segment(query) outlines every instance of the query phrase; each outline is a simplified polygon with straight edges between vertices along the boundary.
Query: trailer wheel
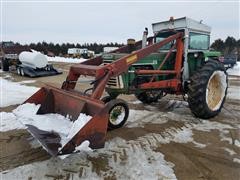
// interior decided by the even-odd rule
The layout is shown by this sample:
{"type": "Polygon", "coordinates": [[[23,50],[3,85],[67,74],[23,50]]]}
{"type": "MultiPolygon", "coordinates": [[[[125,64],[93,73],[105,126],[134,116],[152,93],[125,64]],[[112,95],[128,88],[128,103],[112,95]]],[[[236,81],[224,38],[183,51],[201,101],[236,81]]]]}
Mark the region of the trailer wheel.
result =
{"type": "Polygon", "coordinates": [[[191,111],[195,116],[200,118],[207,119],[211,118],[217,115],[221,110],[225,100],[228,86],[228,83],[227,74],[223,64],[216,60],[209,60],[203,67],[194,74],[190,80],[189,88],[188,93],[188,101],[191,111]]]}
{"type": "Polygon", "coordinates": [[[21,76],[24,76],[25,74],[23,68],[20,68],[21,76]]]}
{"type": "Polygon", "coordinates": [[[145,91],[138,94],[135,94],[136,98],[142,102],[142,103],[146,104],[150,104],[156,102],[163,96],[163,92],[159,90],[148,90],[150,91],[145,91]]]}
{"type": "Polygon", "coordinates": [[[17,74],[21,76],[25,76],[23,75],[25,74],[23,68],[21,67],[17,67],[17,74]]]}
{"type": "Polygon", "coordinates": [[[1,62],[1,66],[3,71],[9,71],[9,63],[7,59],[3,58],[1,62]]]}
{"type": "Polygon", "coordinates": [[[17,74],[21,76],[21,72],[20,67],[17,67],[17,74]]]}
{"type": "Polygon", "coordinates": [[[114,100],[110,100],[107,104],[108,104],[110,108],[109,112],[108,129],[109,130],[111,130],[116,129],[122,127],[125,123],[129,115],[129,108],[127,104],[124,100],[120,99],[112,99],[114,100]]]}

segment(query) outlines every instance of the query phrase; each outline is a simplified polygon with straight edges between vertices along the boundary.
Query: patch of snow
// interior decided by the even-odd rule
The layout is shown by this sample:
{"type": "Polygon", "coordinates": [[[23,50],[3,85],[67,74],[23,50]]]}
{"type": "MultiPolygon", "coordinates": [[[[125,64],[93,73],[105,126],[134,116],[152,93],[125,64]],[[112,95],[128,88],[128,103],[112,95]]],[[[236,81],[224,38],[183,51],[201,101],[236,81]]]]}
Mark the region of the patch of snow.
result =
{"type": "Polygon", "coordinates": [[[237,140],[237,138],[234,142],[234,144],[238,147],[240,147],[240,140],[237,140]]]}
{"type": "Polygon", "coordinates": [[[71,129],[71,121],[63,116],[58,114],[52,114],[38,115],[36,114],[40,106],[41,105],[38,105],[26,103],[17,107],[13,112],[18,120],[22,122],[23,124],[28,125],[32,125],[36,127],[41,130],[48,131],[53,131],[59,134],[61,137],[62,138],[66,137],[68,134],[69,129],[71,129]]]}
{"type": "Polygon", "coordinates": [[[126,123],[126,127],[132,128],[133,127],[144,127],[144,123],[145,124],[149,122],[150,123],[156,123],[160,124],[164,123],[168,121],[166,118],[160,118],[158,117],[164,114],[160,112],[158,113],[154,113],[150,111],[142,110],[135,110],[131,109],[129,113],[129,115],[128,119],[126,123]]]}
{"type": "Polygon", "coordinates": [[[130,102],[133,104],[141,104],[142,102],[138,100],[130,102]]]}
{"type": "Polygon", "coordinates": [[[226,129],[225,132],[220,132],[221,141],[225,141],[232,145],[233,143],[233,142],[232,138],[228,137],[226,137],[226,135],[228,132],[226,129]]]}
{"type": "Polygon", "coordinates": [[[227,72],[229,75],[240,76],[240,62],[236,62],[238,63],[232,68],[229,68],[227,71],[227,72]]]}
{"type": "Polygon", "coordinates": [[[200,143],[195,141],[193,141],[193,143],[196,147],[200,148],[204,148],[208,145],[200,143]]]}
{"type": "MultiPolygon", "coordinates": [[[[180,129],[174,128],[165,130],[165,132],[161,133],[162,135],[158,135],[159,134],[153,134],[156,139],[157,139],[159,143],[166,144],[171,142],[182,143],[192,143],[196,146],[195,147],[201,148],[205,148],[206,146],[206,145],[195,141],[192,136],[193,136],[193,133],[191,128],[190,126],[188,127],[184,127],[180,129]],[[163,135],[165,137],[163,137],[161,136],[163,135]]],[[[149,139],[151,139],[150,137],[149,139]]]]}
{"type": "Polygon", "coordinates": [[[87,124],[92,117],[88,115],[81,113],[80,114],[77,120],[73,121],[75,122],[73,124],[70,120],[71,124],[71,127],[67,136],[66,142],[63,141],[63,145],[64,145],[77,134],[79,130],[83,128],[83,126],[87,124]]]}
{"type": "Polygon", "coordinates": [[[193,134],[192,130],[204,131],[209,132],[213,130],[219,130],[221,139],[222,141],[226,141],[232,144],[232,139],[225,135],[229,134],[229,129],[233,129],[235,128],[229,125],[213,121],[198,119],[197,120],[191,115],[193,114],[181,114],[173,112],[152,112],[144,110],[143,111],[139,110],[130,110],[130,114],[127,122],[126,125],[128,128],[139,127],[144,127],[145,124],[150,123],[162,124],[167,122],[169,120],[177,121],[181,121],[185,123],[185,126],[188,128],[182,127],[181,129],[171,128],[166,130],[166,133],[160,133],[165,136],[164,137],[164,138],[159,137],[158,140],[162,143],[168,143],[172,141],[174,142],[181,143],[186,143],[191,142],[197,147],[201,148],[205,148],[207,144],[204,144],[197,142],[192,138],[193,134]],[[187,124],[192,121],[191,125],[187,124]]]}
{"type": "MultiPolygon", "coordinates": [[[[213,121],[206,120],[202,120],[201,123],[195,125],[194,128],[195,129],[200,131],[204,131],[209,132],[212,130],[216,129],[220,131],[220,132],[222,131],[223,133],[226,128],[227,129],[233,129],[233,127],[227,124],[225,124],[213,121]]],[[[225,131],[225,132],[229,132],[227,131],[225,131]]]]}
{"type": "Polygon", "coordinates": [[[4,75],[4,78],[12,78],[12,76],[10,75],[4,75]]]}
{"type": "Polygon", "coordinates": [[[81,113],[78,118],[78,119],[74,121],[75,122],[69,120],[68,118],[63,116],[59,114],[50,114],[38,115],[36,114],[40,106],[41,105],[38,105],[26,103],[17,107],[13,112],[15,115],[17,120],[21,121],[23,124],[28,125],[32,125],[36,127],[41,130],[52,132],[52,131],[58,133],[61,138],[61,143],[63,147],[86,123],[91,119],[91,117],[81,113]]]}
{"type": "Polygon", "coordinates": [[[51,57],[47,56],[48,62],[57,62],[72,63],[80,63],[85,61],[88,59],[80,58],[81,59],[77,58],[69,58],[61,57],[55,56],[57,57],[51,57]]]}
{"type": "Polygon", "coordinates": [[[233,162],[236,162],[240,164],[240,159],[239,158],[235,158],[234,157],[233,162]]]}
{"type": "Polygon", "coordinates": [[[226,148],[222,148],[227,152],[231,155],[231,156],[236,154],[236,152],[230,149],[225,147],[226,148]]]}
{"type": "Polygon", "coordinates": [[[94,151],[89,147],[90,143],[88,140],[84,140],[86,141],[83,141],[80,145],[75,148],[75,152],[78,151],[94,151]]]}
{"type": "Polygon", "coordinates": [[[37,91],[39,88],[29,86],[21,85],[21,83],[17,82],[12,82],[7,80],[0,77],[1,87],[1,94],[0,107],[6,107],[11,105],[20,104],[22,103],[37,91]]]}
{"type": "MultiPolygon", "coordinates": [[[[126,147],[127,150],[123,152],[125,152],[127,157],[125,160],[121,160],[120,153],[115,159],[111,158],[108,162],[110,167],[112,168],[116,175],[117,179],[137,179],[141,180],[150,179],[176,179],[176,177],[173,170],[174,164],[165,160],[163,154],[159,152],[154,151],[148,146],[141,146],[139,142],[135,143],[131,141],[128,143],[124,140],[120,138],[115,138],[114,141],[110,141],[106,146],[107,148],[118,147],[126,147]],[[132,148],[131,144],[134,144],[132,148]]],[[[156,143],[151,145],[156,146],[156,143]]],[[[118,151],[120,150],[115,149],[118,151]]]]}
{"type": "Polygon", "coordinates": [[[240,100],[240,87],[238,86],[230,86],[228,89],[227,98],[232,99],[236,99],[240,100]]]}
{"type": "Polygon", "coordinates": [[[171,141],[181,143],[183,143],[192,142],[193,140],[192,136],[193,134],[191,129],[187,128],[182,128],[181,132],[179,129],[177,132],[177,133],[172,132],[172,134],[170,131],[170,133],[173,137],[173,138],[169,140],[171,141]]]}
{"type": "MultiPolygon", "coordinates": [[[[91,151],[91,152],[94,150],[89,147],[90,143],[88,140],[86,140],[82,142],[79,146],[75,147],[75,151],[73,152],[87,152],[91,151]]],[[[63,155],[59,155],[58,157],[63,160],[64,159],[72,155],[70,154],[67,154],[63,155]]]]}
{"type": "Polygon", "coordinates": [[[35,80],[27,80],[19,82],[19,84],[28,84],[35,83],[37,81],[35,80]]]}
{"type": "Polygon", "coordinates": [[[0,132],[9,131],[9,130],[18,129],[25,129],[25,126],[19,122],[16,118],[16,117],[13,113],[1,112],[0,113],[0,117],[1,121],[0,132]]]}
{"type": "Polygon", "coordinates": [[[201,123],[195,124],[193,128],[194,129],[196,130],[209,132],[213,130],[218,130],[220,134],[221,141],[226,141],[230,144],[233,144],[232,140],[233,139],[228,137],[225,135],[229,134],[229,130],[231,129],[235,129],[235,128],[227,124],[225,124],[213,121],[206,120],[202,120],[201,123]]]}

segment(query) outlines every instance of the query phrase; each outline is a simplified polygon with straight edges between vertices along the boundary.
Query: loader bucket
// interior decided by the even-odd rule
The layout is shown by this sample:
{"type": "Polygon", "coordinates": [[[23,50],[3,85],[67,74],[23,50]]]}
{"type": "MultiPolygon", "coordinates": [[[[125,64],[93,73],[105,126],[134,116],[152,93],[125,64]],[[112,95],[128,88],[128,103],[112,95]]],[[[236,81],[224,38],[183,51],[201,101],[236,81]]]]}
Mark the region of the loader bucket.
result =
{"type": "Polygon", "coordinates": [[[57,133],[53,131],[48,131],[42,130],[35,126],[29,124],[25,124],[28,130],[52,156],[67,154],[74,152],[76,147],[80,145],[83,141],[88,140],[90,143],[89,148],[95,149],[104,147],[106,132],[107,132],[108,118],[108,107],[103,104],[100,100],[93,99],[84,95],[80,95],[75,92],[66,91],[55,87],[47,86],[42,88],[27,100],[26,99],[25,103],[29,103],[40,104],[37,114],[41,114],[56,113],[69,117],[70,121],[75,121],[81,113],[91,116],[91,119],[66,143],[61,145],[61,136],[57,133]]]}

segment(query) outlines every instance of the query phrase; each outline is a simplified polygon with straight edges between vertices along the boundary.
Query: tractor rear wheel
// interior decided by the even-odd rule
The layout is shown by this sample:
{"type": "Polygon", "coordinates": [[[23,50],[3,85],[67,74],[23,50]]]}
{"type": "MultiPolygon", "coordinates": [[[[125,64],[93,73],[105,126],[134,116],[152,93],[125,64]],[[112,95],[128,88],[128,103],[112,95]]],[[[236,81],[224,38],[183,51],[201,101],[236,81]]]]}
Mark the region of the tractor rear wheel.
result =
{"type": "Polygon", "coordinates": [[[188,87],[188,101],[191,111],[195,116],[200,118],[207,119],[211,118],[217,115],[221,110],[225,100],[228,86],[228,83],[227,74],[223,64],[220,62],[216,60],[209,60],[206,64],[191,77],[189,86],[188,87]]]}
{"type": "Polygon", "coordinates": [[[116,129],[122,127],[125,123],[129,115],[129,109],[128,105],[124,100],[120,99],[113,99],[106,103],[108,104],[110,108],[109,109],[109,115],[108,126],[108,130],[111,130],[116,129]]]}

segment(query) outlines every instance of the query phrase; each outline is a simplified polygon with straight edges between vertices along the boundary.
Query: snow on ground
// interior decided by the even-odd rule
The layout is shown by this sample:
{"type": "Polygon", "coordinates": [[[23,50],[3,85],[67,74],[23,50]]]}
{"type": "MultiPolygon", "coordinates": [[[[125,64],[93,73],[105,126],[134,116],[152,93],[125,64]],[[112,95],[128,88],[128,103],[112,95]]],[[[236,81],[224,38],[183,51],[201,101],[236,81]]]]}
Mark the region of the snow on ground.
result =
{"type": "MultiPolygon", "coordinates": [[[[176,179],[173,168],[174,164],[165,160],[164,155],[160,152],[155,151],[150,148],[148,144],[141,145],[142,139],[140,139],[129,141],[119,138],[115,138],[110,141],[105,143],[105,149],[99,149],[94,152],[82,152],[75,154],[70,155],[68,158],[61,160],[58,158],[52,158],[48,160],[18,167],[9,171],[2,172],[2,178],[6,180],[11,179],[28,179],[28,177],[32,177],[32,179],[42,179],[46,178],[46,175],[55,175],[66,174],[65,170],[70,169],[78,173],[71,173],[71,179],[102,179],[107,176],[117,177],[117,179],[137,179],[141,180],[150,179],[176,179]],[[96,160],[102,163],[101,166],[106,166],[106,172],[99,171],[97,175],[94,171],[94,166],[96,160]],[[95,160],[91,161],[90,159],[100,158],[95,160]],[[105,165],[105,159],[108,162],[105,165]]],[[[151,147],[156,147],[159,145],[155,142],[151,147]]]]}
{"type": "Polygon", "coordinates": [[[2,78],[1,76],[0,79],[0,85],[1,89],[0,93],[1,97],[0,103],[0,107],[6,107],[8,106],[22,103],[28,98],[36,92],[39,88],[29,86],[21,85],[21,82],[12,82],[2,78]]]}
{"type": "MultiPolygon", "coordinates": [[[[168,128],[159,134],[153,133],[149,133],[134,140],[127,140],[117,137],[105,143],[105,148],[87,152],[81,152],[73,154],[62,160],[59,158],[52,158],[48,160],[18,167],[2,174],[2,179],[28,179],[28,177],[42,179],[46,178],[46,175],[66,175],[65,169],[71,169],[69,170],[78,172],[70,174],[72,179],[78,179],[79,177],[82,179],[102,179],[106,176],[113,176],[119,179],[157,179],[176,179],[173,168],[174,164],[165,160],[163,153],[153,150],[159,146],[159,144],[164,144],[172,142],[183,143],[193,143],[196,147],[203,148],[207,145],[196,142],[193,137],[193,130],[204,131],[208,132],[212,130],[218,130],[221,134],[221,139],[228,142],[227,135],[230,129],[234,129],[233,127],[227,124],[212,121],[197,119],[197,122],[191,123],[195,118],[190,114],[180,114],[176,112],[154,112],[143,110],[130,110],[130,117],[128,123],[125,125],[129,128],[142,127],[147,123],[160,124],[167,123],[168,120],[175,121],[182,121],[186,125],[180,128],[176,127],[168,128]],[[93,172],[95,161],[102,162],[106,169],[104,172],[93,172]],[[94,161],[89,161],[92,157],[94,161]],[[80,167],[81,173],[78,171],[80,167]],[[187,118],[188,124],[186,121],[187,118]]],[[[84,146],[84,150],[88,148],[89,143],[87,142],[81,146],[84,146]]],[[[229,151],[229,149],[225,149],[229,154],[233,154],[233,151],[229,151]]],[[[26,115],[26,107],[22,106],[25,113],[26,115]]],[[[235,157],[234,162],[240,162],[235,157]]],[[[184,113],[187,107],[180,107],[184,109],[184,113]]],[[[23,115],[19,111],[17,115],[23,115]]],[[[46,126],[46,124],[42,122],[42,126],[46,126]]],[[[32,118],[36,118],[34,114],[32,118]]]]}
{"type": "MultiPolygon", "coordinates": [[[[55,175],[66,175],[65,169],[69,169],[78,173],[71,173],[71,179],[78,179],[79,177],[82,179],[103,179],[103,177],[113,175],[119,179],[176,179],[173,168],[174,164],[165,160],[164,155],[160,152],[153,150],[161,144],[173,142],[182,143],[187,143],[192,142],[196,146],[201,148],[206,147],[203,145],[194,141],[193,136],[193,130],[204,131],[210,131],[216,129],[223,132],[224,136],[227,129],[234,129],[230,125],[204,120],[199,120],[199,123],[195,124],[186,124],[185,127],[180,128],[169,128],[160,134],[149,133],[134,140],[130,140],[128,141],[118,137],[117,137],[105,143],[105,148],[96,150],[92,152],[82,152],[75,154],[73,154],[62,160],[56,158],[52,158],[48,160],[18,167],[2,174],[2,179],[27,179],[28,177],[44,179],[46,174],[55,175]],[[97,173],[93,172],[94,166],[94,158],[101,158],[96,160],[103,163],[107,162],[106,166],[106,171],[97,173]],[[84,170],[79,173],[79,168],[84,170]],[[93,161],[89,161],[92,157],[93,161]]],[[[146,111],[135,110],[130,112],[130,116],[135,116],[140,118],[135,118],[135,121],[143,120],[140,117],[141,113],[143,118],[145,116],[154,117],[146,111]]],[[[163,114],[154,112],[158,115],[158,120],[161,124],[166,121],[166,119],[162,121],[163,114]]],[[[177,115],[173,121],[181,121],[177,115]]],[[[232,154],[233,152],[226,149],[227,152],[232,154]]],[[[131,121],[127,126],[131,125],[134,121],[131,121]]],[[[235,157],[234,162],[239,162],[235,157]]]]}
{"type": "Polygon", "coordinates": [[[77,58],[69,58],[54,56],[56,57],[51,57],[47,56],[48,62],[58,62],[73,63],[80,63],[85,61],[88,59],[80,58],[81,59],[77,58]]]}
{"type": "Polygon", "coordinates": [[[94,151],[89,147],[90,143],[88,140],[84,140],[86,141],[83,141],[80,145],[75,148],[75,151],[94,151]]]}
{"type": "MultiPolygon", "coordinates": [[[[156,123],[161,123],[159,122],[160,120],[155,117],[160,115],[158,113],[154,113],[150,111],[142,110],[143,111],[135,110],[131,109],[129,113],[129,115],[128,119],[126,123],[126,126],[130,128],[135,127],[144,127],[144,123],[145,124],[148,122],[152,122],[152,124],[154,120],[158,122],[156,123]],[[139,120],[140,119],[142,120],[139,120]]],[[[162,123],[167,122],[163,119],[161,119],[161,121],[162,123]]]]}
{"type": "Polygon", "coordinates": [[[237,154],[236,153],[236,152],[230,149],[225,147],[226,148],[222,148],[227,152],[228,152],[230,156],[237,154]]]}
{"type": "Polygon", "coordinates": [[[23,84],[28,84],[35,83],[37,81],[35,80],[24,80],[26,81],[21,81],[18,83],[23,84]]]}
{"type": "Polygon", "coordinates": [[[9,130],[18,129],[23,129],[25,128],[23,124],[22,124],[18,121],[17,121],[16,117],[13,113],[1,112],[0,113],[0,117],[1,121],[0,132],[9,131],[9,130]]]}
{"type": "MultiPolygon", "coordinates": [[[[186,112],[187,107],[179,106],[172,112],[154,112],[143,110],[144,111],[136,110],[130,110],[129,118],[125,126],[129,128],[138,127],[144,127],[144,125],[148,123],[159,124],[163,124],[169,121],[169,120],[174,121],[181,121],[185,123],[186,128],[184,127],[181,129],[171,128],[167,130],[166,134],[164,134],[164,138],[161,136],[156,134],[154,135],[160,143],[171,143],[169,142],[186,143],[190,142],[199,148],[205,148],[207,144],[203,144],[196,142],[193,138],[193,130],[209,132],[213,130],[218,130],[220,133],[221,141],[226,141],[230,144],[232,144],[232,138],[228,137],[229,129],[235,129],[235,127],[230,126],[230,125],[213,121],[199,119],[196,121],[192,114],[188,114],[184,113],[185,114],[178,113],[181,111],[186,112]],[[189,125],[190,122],[194,122],[189,125]]],[[[238,142],[234,145],[239,146],[238,142]]]]}
{"type": "Polygon", "coordinates": [[[240,86],[231,86],[228,88],[227,97],[227,98],[231,99],[235,99],[240,100],[240,86]]]}
{"type": "Polygon", "coordinates": [[[232,68],[229,68],[227,71],[229,75],[240,76],[240,62],[236,62],[238,63],[232,68]]]}
{"type": "Polygon", "coordinates": [[[233,162],[236,162],[240,164],[240,159],[239,158],[235,158],[234,157],[233,162]]]}

